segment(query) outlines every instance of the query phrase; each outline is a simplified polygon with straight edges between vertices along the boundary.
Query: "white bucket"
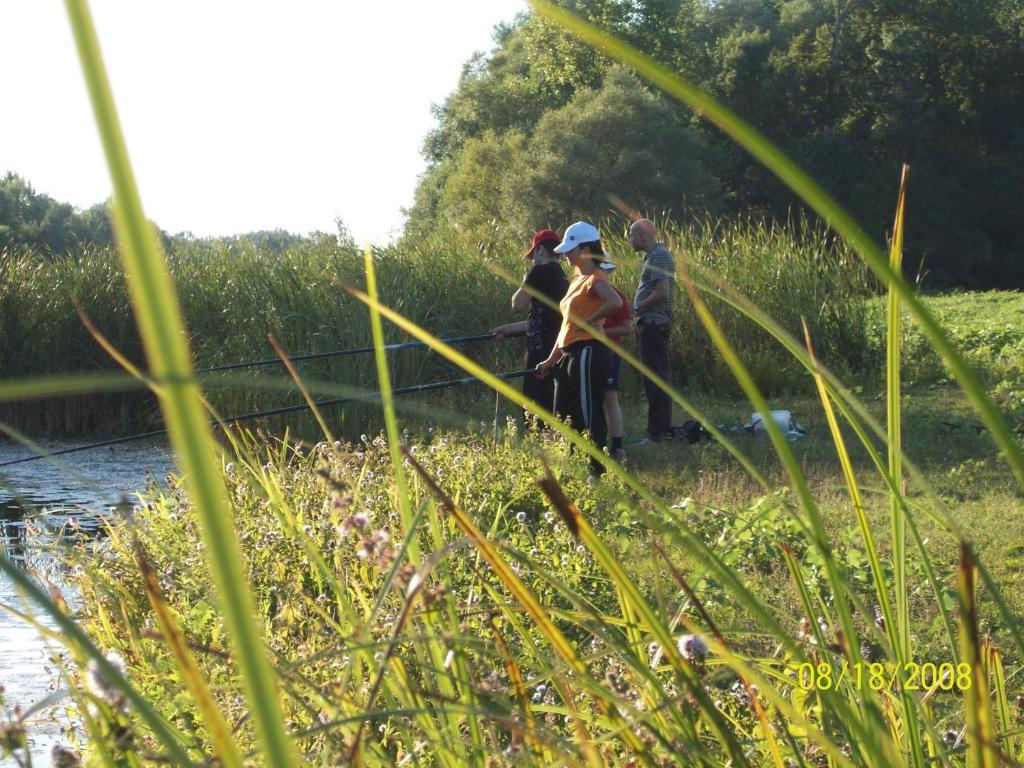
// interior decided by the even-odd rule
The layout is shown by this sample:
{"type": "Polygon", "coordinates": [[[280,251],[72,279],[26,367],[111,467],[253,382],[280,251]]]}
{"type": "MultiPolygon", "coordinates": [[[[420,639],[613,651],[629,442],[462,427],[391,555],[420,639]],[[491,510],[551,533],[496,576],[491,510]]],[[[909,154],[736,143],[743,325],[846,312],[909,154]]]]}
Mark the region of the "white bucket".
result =
{"type": "MultiPolygon", "coordinates": [[[[795,430],[797,426],[790,411],[786,410],[774,410],[770,412],[772,418],[780,430],[784,433],[795,430]]],[[[755,432],[766,431],[765,420],[761,413],[753,413],[751,419],[751,426],[755,432]]]]}

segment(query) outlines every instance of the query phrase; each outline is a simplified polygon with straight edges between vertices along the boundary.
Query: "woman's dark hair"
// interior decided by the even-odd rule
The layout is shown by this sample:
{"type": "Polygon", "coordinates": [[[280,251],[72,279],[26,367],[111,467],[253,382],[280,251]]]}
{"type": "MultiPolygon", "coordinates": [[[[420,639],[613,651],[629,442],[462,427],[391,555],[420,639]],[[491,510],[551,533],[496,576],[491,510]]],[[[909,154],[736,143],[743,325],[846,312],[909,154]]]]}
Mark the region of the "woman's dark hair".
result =
{"type": "Polygon", "coordinates": [[[604,250],[600,240],[582,243],[578,246],[582,252],[588,252],[594,256],[592,259],[595,267],[599,267],[604,260],[604,250]]]}

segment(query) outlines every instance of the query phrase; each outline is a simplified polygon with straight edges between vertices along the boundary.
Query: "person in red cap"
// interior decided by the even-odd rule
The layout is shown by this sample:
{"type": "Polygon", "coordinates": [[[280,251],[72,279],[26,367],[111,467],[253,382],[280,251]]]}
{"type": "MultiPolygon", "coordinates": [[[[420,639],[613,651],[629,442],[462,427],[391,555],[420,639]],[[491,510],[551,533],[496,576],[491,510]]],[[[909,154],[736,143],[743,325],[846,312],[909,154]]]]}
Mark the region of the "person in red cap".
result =
{"type": "MultiPolygon", "coordinates": [[[[533,261],[520,286],[512,296],[512,308],[515,313],[527,312],[527,320],[498,326],[491,331],[499,338],[525,332],[527,341],[524,368],[533,369],[549,355],[557,338],[561,324],[561,316],[557,306],[567,291],[568,281],[560,264],[560,258],[553,249],[562,239],[555,231],[543,230],[536,233],[525,256],[533,261]],[[546,296],[550,303],[537,299],[535,295],[546,296]]],[[[550,378],[539,378],[534,374],[527,374],[523,380],[523,394],[550,412],[554,410],[554,381],[550,378]]]]}

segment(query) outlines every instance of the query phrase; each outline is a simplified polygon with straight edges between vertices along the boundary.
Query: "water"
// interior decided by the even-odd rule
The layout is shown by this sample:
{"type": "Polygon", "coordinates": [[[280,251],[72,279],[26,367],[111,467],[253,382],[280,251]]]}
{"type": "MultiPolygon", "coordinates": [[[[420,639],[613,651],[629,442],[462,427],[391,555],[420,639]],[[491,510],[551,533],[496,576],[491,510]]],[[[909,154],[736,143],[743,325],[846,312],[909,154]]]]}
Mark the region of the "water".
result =
{"type": "MultiPolygon", "coordinates": [[[[26,541],[26,519],[55,538],[64,535],[72,526],[86,533],[99,529],[100,518],[125,495],[131,501],[135,493],[144,489],[150,477],[161,479],[173,468],[168,448],[164,443],[118,445],[57,457],[58,464],[43,459],[0,469],[0,547],[5,555],[19,563],[29,562],[60,585],[60,565],[26,541]]],[[[19,705],[24,712],[55,694],[59,685],[57,669],[49,659],[58,648],[43,639],[37,629],[7,611],[0,609],[0,684],[5,688],[3,696],[7,709],[19,705]]],[[[33,763],[48,766],[51,743],[62,740],[62,729],[71,727],[57,703],[42,707],[27,720],[33,763]]],[[[25,605],[11,579],[0,572],[0,604],[41,615],[34,607],[25,605]]],[[[31,455],[27,449],[12,442],[0,442],[0,462],[31,455]]],[[[52,452],[77,445],[70,442],[46,442],[43,447],[52,452]]],[[[14,760],[0,760],[0,768],[18,765],[14,760]]],[[[62,588],[65,598],[73,605],[74,595],[62,588]]],[[[52,629],[54,623],[46,616],[41,622],[52,629]]]]}

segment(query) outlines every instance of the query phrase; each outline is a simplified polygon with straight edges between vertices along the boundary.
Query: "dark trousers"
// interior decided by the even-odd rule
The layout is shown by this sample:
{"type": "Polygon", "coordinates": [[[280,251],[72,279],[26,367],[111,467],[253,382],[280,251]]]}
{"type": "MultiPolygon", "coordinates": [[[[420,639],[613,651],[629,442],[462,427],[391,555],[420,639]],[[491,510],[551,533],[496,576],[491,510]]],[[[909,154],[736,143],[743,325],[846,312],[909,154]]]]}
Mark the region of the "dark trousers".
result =
{"type": "MultiPolygon", "coordinates": [[[[554,378],[550,375],[540,379],[531,374],[526,374],[523,379],[522,392],[528,398],[550,412],[554,413],[554,378]]],[[[527,350],[523,369],[533,369],[541,362],[547,358],[550,350],[546,352],[539,348],[527,350]]],[[[528,428],[532,421],[529,415],[529,411],[524,409],[524,417],[528,428]]],[[[542,421],[540,426],[544,426],[542,421]]]]}
{"type": "MultiPolygon", "coordinates": [[[[593,339],[574,343],[565,349],[565,353],[556,370],[555,383],[555,411],[558,416],[571,418],[573,427],[582,432],[589,431],[591,439],[600,449],[605,448],[607,441],[607,426],[604,410],[604,398],[610,361],[610,353],[607,347],[593,339]]],[[[606,469],[601,462],[590,459],[591,472],[602,475],[606,469]]]]}
{"type": "MultiPolygon", "coordinates": [[[[670,327],[669,323],[658,324],[644,321],[640,326],[640,360],[667,383],[669,375],[669,333],[670,327]]],[[[647,378],[643,376],[643,383],[648,405],[648,436],[654,440],[659,440],[671,434],[671,397],[647,378]]]]}

